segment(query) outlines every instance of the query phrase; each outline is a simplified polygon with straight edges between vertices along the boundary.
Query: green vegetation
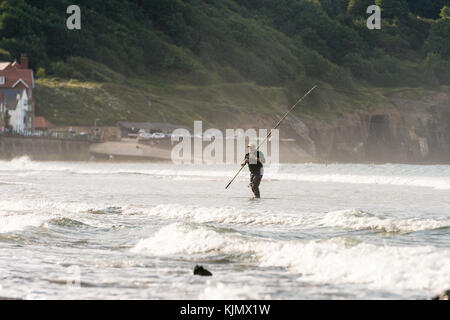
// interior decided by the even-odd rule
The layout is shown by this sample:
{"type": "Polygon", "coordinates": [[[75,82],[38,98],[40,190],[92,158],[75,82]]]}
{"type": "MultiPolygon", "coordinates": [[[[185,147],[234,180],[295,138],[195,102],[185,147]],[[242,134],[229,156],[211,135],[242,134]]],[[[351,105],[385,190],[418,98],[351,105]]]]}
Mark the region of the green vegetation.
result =
{"type": "Polygon", "coordinates": [[[381,8],[383,16],[389,18],[404,18],[408,16],[409,10],[408,4],[407,0],[376,0],[375,3],[381,8]]]}
{"type": "Polygon", "coordinates": [[[322,117],[344,113],[359,108],[366,108],[386,98],[384,93],[396,88],[422,88],[435,89],[442,85],[450,85],[450,20],[446,0],[163,0],[81,0],[77,3],[82,9],[82,31],[69,31],[66,27],[66,9],[74,1],[66,0],[3,0],[0,4],[0,60],[6,60],[27,51],[38,79],[36,94],[37,112],[57,124],[90,124],[94,118],[101,118],[104,124],[112,124],[119,120],[167,121],[191,125],[193,119],[202,119],[215,126],[246,119],[244,115],[258,113],[258,117],[272,119],[316,82],[322,87],[297,111],[309,116],[322,117]],[[376,2],[382,8],[382,30],[368,30],[366,26],[366,7],[376,2]]]}
{"type": "Polygon", "coordinates": [[[440,9],[449,4],[449,0],[419,0],[421,1],[413,0],[408,0],[408,4],[409,8],[413,14],[421,17],[435,19],[439,18],[440,9]]]}
{"type": "Polygon", "coordinates": [[[447,60],[450,56],[450,8],[446,6],[441,9],[441,19],[437,20],[432,26],[429,35],[426,46],[426,51],[438,54],[443,57],[447,57],[447,60]]]}

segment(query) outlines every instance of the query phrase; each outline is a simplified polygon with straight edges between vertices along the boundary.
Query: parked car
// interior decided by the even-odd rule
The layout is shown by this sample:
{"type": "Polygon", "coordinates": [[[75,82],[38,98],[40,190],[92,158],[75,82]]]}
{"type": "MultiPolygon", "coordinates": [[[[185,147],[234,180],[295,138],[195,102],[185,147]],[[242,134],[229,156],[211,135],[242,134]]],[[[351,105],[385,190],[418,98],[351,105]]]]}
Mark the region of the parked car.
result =
{"type": "Polygon", "coordinates": [[[156,132],[158,133],[153,133],[152,138],[156,139],[160,139],[165,138],[166,135],[164,133],[156,132]]]}
{"type": "Polygon", "coordinates": [[[74,139],[81,140],[89,140],[89,133],[85,132],[82,132],[74,136],[76,138],[74,139]]]}
{"type": "Polygon", "coordinates": [[[145,140],[154,138],[153,137],[153,135],[149,133],[145,132],[142,132],[138,134],[138,139],[145,140]]]}

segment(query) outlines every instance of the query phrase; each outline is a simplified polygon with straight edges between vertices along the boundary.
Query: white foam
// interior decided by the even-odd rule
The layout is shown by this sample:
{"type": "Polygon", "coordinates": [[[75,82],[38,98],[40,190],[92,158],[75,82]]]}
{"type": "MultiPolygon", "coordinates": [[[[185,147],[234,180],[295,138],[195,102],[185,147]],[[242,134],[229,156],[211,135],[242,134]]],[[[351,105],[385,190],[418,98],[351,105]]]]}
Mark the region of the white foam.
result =
{"type": "Polygon", "coordinates": [[[390,176],[384,175],[366,175],[344,174],[303,174],[279,173],[267,176],[268,179],[299,181],[312,182],[340,183],[359,184],[365,184],[372,185],[370,184],[391,185],[402,186],[423,187],[427,187],[444,190],[450,189],[450,177],[435,177],[431,176],[427,177],[413,176],[398,176],[394,175],[390,176]]]}
{"type": "Polygon", "coordinates": [[[99,210],[105,207],[105,205],[99,204],[92,205],[92,204],[80,202],[75,202],[52,201],[45,199],[38,199],[34,198],[32,199],[22,199],[0,200],[0,214],[13,212],[24,213],[35,213],[56,214],[75,213],[86,212],[91,209],[95,209],[99,210]]]}
{"type": "Polygon", "coordinates": [[[175,204],[167,204],[163,205],[159,205],[149,210],[148,214],[171,219],[183,219],[183,221],[187,221],[199,223],[206,223],[211,222],[223,224],[265,225],[301,226],[306,220],[302,217],[289,215],[278,212],[275,214],[269,211],[265,212],[261,210],[250,210],[238,209],[230,206],[220,207],[207,207],[191,206],[175,204]]]}
{"type": "Polygon", "coordinates": [[[271,299],[269,295],[263,295],[254,290],[256,289],[247,285],[249,284],[244,284],[239,286],[231,285],[220,282],[216,283],[212,280],[207,280],[204,291],[199,294],[198,299],[201,300],[252,300],[271,299]]]}
{"type": "Polygon", "coordinates": [[[46,200],[34,199],[26,199],[22,200],[0,200],[0,233],[23,230],[27,227],[34,226],[34,227],[43,226],[48,221],[57,218],[67,218],[78,221],[96,227],[109,227],[113,224],[104,220],[100,221],[93,218],[92,215],[85,215],[90,210],[101,210],[107,206],[101,204],[93,205],[87,203],[73,202],[55,202],[46,200]]]}
{"type": "Polygon", "coordinates": [[[147,239],[140,240],[134,248],[132,248],[132,252],[143,252],[154,255],[161,256],[177,254],[185,254],[204,253],[217,250],[228,246],[227,242],[233,240],[222,237],[214,231],[203,228],[188,227],[179,223],[175,223],[164,227],[151,237],[147,239]]]}
{"type": "Polygon", "coordinates": [[[33,161],[27,156],[21,156],[23,157],[15,158],[9,161],[0,161],[0,171],[7,172],[13,172],[21,176],[33,175],[33,174],[41,172],[69,172],[76,171],[77,166],[75,163],[65,162],[43,162],[33,161]]]}
{"type": "Polygon", "coordinates": [[[336,238],[325,240],[301,241],[296,240],[290,241],[274,240],[270,241],[249,239],[234,233],[220,233],[204,227],[195,227],[179,224],[173,224],[162,228],[150,238],[142,240],[131,250],[136,253],[143,253],[160,256],[173,255],[188,255],[209,253],[233,254],[243,256],[265,267],[283,267],[292,272],[301,274],[299,280],[325,284],[361,284],[373,289],[387,290],[391,292],[401,292],[405,290],[414,290],[426,296],[441,291],[450,287],[450,249],[437,249],[431,246],[409,247],[383,246],[364,243],[352,239],[336,238]]]}
{"type": "Polygon", "coordinates": [[[4,168],[19,169],[30,168],[28,167],[32,166],[33,162],[28,156],[23,156],[21,157],[15,158],[10,161],[6,162],[2,161],[4,165],[3,164],[2,169],[4,168]]]}
{"type": "MultiPolygon", "coordinates": [[[[327,165],[319,164],[283,164],[278,167],[266,167],[264,181],[277,180],[334,183],[395,185],[400,186],[427,187],[444,190],[450,190],[450,166],[430,166],[396,165],[392,164],[380,165],[354,164],[331,164],[327,165]]],[[[235,166],[225,165],[187,165],[179,166],[171,164],[140,163],[103,163],[81,162],[38,162],[32,161],[26,156],[9,161],[0,161],[0,171],[13,171],[23,173],[28,171],[37,172],[65,172],[81,174],[99,174],[103,175],[118,174],[140,174],[156,176],[176,180],[208,178],[204,180],[227,180],[235,174],[235,166]]],[[[245,172],[237,178],[241,180],[247,179],[245,172]]]]}
{"type": "Polygon", "coordinates": [[[14,231],[19,231],[31,226],[37,227],[41,225],[50,218],[48,216],[29,214],[15,214],[7,215],[3,213],[0,213],[0,233],[6,233],[14,231]]]}
{"type": "Polygon", "coordinates": [[[28,185],[26,186],[34,185],[32,183],[18,182],[1,181],[0,181],[0,185],[28,185]]]}
{"type": "Polygon", "coordinates": [[[265,244],[259,244],[256,250],[260,257],[261,265],[266,266],[278,266],[285,267],[302,274],[301,280],[323,283],[346,284],[362,284],[370,288],[400,293],[404,290],[417,290],[425,296],[435,292],[439,292],[450,286],[450,250],[437,250],[432,247],[406,247],[380,246],[364,243],[354,244],[345,239],[332,239],[324,241],[311,241],[306,243],[294,242],[265,244]]]}
{"type": "Polygon", "coordinates": [[[356,209],[333,211],[326,214],[321,218],[317,218],[318,214],[314,215],[304,216],[288,214],[278,211],[274,213],[270,211],[265,212],[260,210],[240,209],[228,206],[222,207],[205,207],[174,204],[156,205],[145,213],[164,218],[199,223],[214,223],[228,225],[256,225],[260,226],[305,227],[313,227],[320,226],[344,228],[354,230],[363,230],[368,229],[389,232],[396,232],[401,233],[435,229],[442,228],[450,228],[450,219],[445,219],[438,220],[432,219],[406,218],[379,217],[356,209]]]}
{"type": "Polygon", "coordinates": [[[327,213],[320,222],[321,225],[332,227],[338,227],[356,230],[372,229],[387,232],[411,232],[450,227],[450,220],[440,220],[426,219],[410,218],[406,219],[388,218],[380,217],[369,214],[359,210],[343,210],[327,213]]]}

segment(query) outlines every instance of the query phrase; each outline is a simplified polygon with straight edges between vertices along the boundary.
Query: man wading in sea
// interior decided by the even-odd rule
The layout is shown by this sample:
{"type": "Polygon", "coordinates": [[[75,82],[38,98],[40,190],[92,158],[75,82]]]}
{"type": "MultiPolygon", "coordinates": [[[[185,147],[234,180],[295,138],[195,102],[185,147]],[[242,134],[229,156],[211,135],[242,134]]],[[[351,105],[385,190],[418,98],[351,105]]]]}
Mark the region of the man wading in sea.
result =
{"type": "Polygon", "coordinates": [[[261,151],[257,150],[255,144],[252,143],[248,144],[249,152],[245,155],[245,159],[241,165],[243,166],[248,163],[248,165],[250,172],[250,186],[256,198],[260,198],[259,186],[264,173],[263,168],[263,164],[265,163],[265,159],[264,155],[261,151]]]}

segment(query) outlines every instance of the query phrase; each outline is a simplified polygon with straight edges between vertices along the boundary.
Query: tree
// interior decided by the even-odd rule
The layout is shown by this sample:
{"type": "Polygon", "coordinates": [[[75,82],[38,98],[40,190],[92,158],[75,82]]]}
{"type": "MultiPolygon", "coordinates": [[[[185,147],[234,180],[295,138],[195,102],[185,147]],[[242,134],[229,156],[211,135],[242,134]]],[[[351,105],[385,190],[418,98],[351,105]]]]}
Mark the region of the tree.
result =
{"type": "Polygon", "coordinates": [[[11,56],[9,52],[1,48],[0,49],[0,61],[9,61],[11,60],[11,56]]]}
{"type": "Polygon", "coordinates": [[[369,6],[374,4],[374,0],[350,0],[350,1],[347,8],[347,12],[350,16],[355,17],[366,16],[366,11],[368,7],[369,6]]]}
{"type": "Polygon", "coordinates": [[[450,7],[446,6],[444,6],[441,10],[440,15],[442,19],[450,19],[450,7]]]}
{"type": "Polygon", "coordinates": [[[409,13],[409,9],[407,0],[376,0],[376,5],[377,5],[381,8],[382,12],[382,16],[387,18],[402,17],[407,17],[408,13],[409,13]]]}
{"type": "Polygon", "coordinates": [[[438,20],[432,25],[428,38],[426,42],[425,49],[427,53],[434,53],[438,54],[445,59],[450,60],[450,18],[443,18],[438,20]]]}
{"type": "Polygon", "coordinates": [[[349,0],[319,0],[323,8],[327,13],[330,17],[335,17],[346,12],[348,5],[349,0]]]}
{"type": "Polygon", "coordinates": [[[430,71],[434,74],[441,84],[446,85],[450,85],[450,61],[443,60],[439,55],[433,53],[429,53],[424,61],[423,65],[425,72],[430,71]]]}
{"type": "Polygon", "coordinates": [[[408,0],[409,9],[414,15],[426,18],[438,19],[440,10],[445,4],[447,0],[408,0]]]}

